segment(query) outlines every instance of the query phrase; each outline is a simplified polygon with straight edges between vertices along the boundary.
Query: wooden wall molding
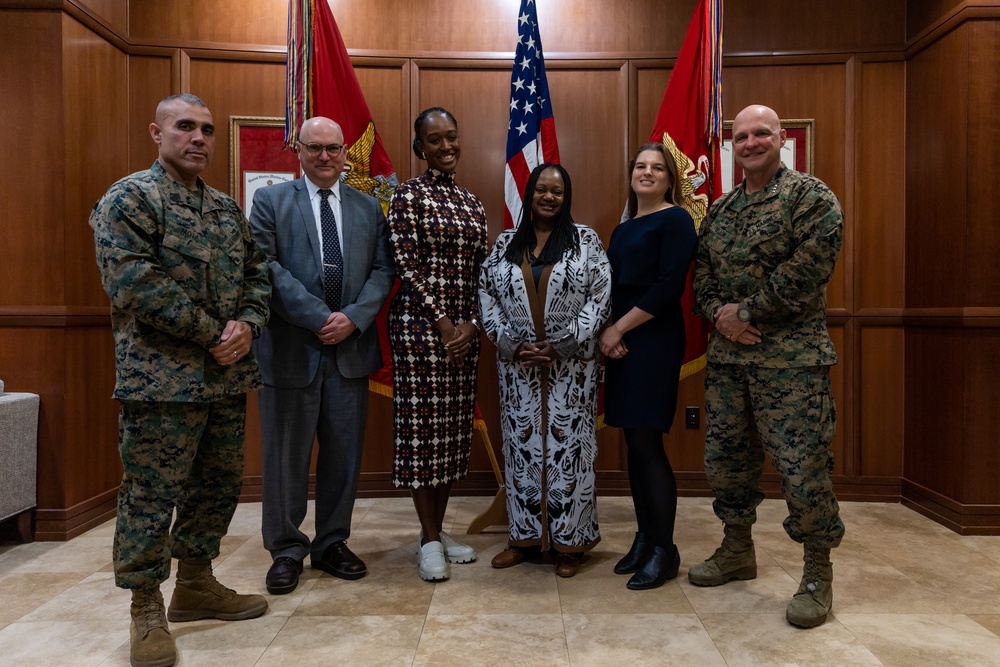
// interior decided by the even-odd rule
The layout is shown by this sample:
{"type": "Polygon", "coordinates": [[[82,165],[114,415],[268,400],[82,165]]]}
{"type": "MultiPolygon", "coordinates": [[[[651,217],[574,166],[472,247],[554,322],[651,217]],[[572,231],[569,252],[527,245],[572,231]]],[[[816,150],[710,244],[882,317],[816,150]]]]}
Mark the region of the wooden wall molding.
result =
{"type": "Polygon", "coordinates": [[[0,0],[0,9],[60,11],[72,17],[122,51],[126,51],[129,46],[127,39],[111,27],[107,22],[79,0],[0,0]]]}
{"type": "MultiPolygon", "coordinates": [[[[729,52],[723,57],[723,67],[745,67],[803,65],[845,64],[856,54],[852,52],[812,53],[806,52],[781,52],[736,54],[729,52]]],[[[893,57],[896,52],[889,52],[886,57],[893,57]]]]}
{"type": "Polygon", "coordinates": [[[69,4],[78,9],[83,10],[75,6],[71,0],[0,0],[0,9],[33,10],[65,10],[69,4]]]}
{"type": "Polygon", "coordinates": [[[175,47],[156,47],[134,46],[128,46],[127,51],[128,55],[143,56],[175,57],[181,50],[175,47]]]}
{"type": "Polygon", "coordinates": [[[962,504],[943,494],[904,478],[902,482],[901,499],[902,504],[936,521],[962,535],[1000,535],[1000,505],[984,505],[962,504]]]}
{"type": "Polygon", "coordinates": [[[991,327],[1000,326],[1000,307],[946,307],[942,308],[903,308],[902,316],[906,324],[912,326],[958,326],[991,327]]]}
{"type": "Polygon", "coordinates": [[[112,489],[65,509],[35,509],[35,540],[40,541],[64,541],[77,536],[94,528],[115,516],[117,503],[118,489],[112,489]]]}
{"type": "Polygon", "coordinates": [[[39,322],[50,321],[54,318],[61,318],[67,322],[80,322],[82,318],[103,318],[104,322],[110,324],[110,311],[108,307],[94,306],[0,306],[0,322],[8,321],[11,317],[24,320],[37,318],[39,322]]]}
{"type": "Polygon", "coordinates": [[[48,327],[68,328],[77,327],[99,327],[110,328],[110,315],[106,312],[102,314],[78,315],[0,315],[0,328],[11,327],[23,327],[27,328],[48,327]]]}
{"type": "MultiPolygon", "coordinates": [[[[269,44],[237,43],[191,40],[145,40],[127,39],[128,48],[178,48],[193,51],[209,51],[221,54],[230,53],[236,53],[255,54],[261,57],[269,57],[279,56],[283,62],[287,53],[287,47],[283,45],[279,46],[269,44]]],[[[237,57],[232,59],[242,59],[237,57]]]]}
{"type": "MultiPolygon", "coordinates": [[[[175,47],[190,60],[216,60],[251,63],[279,63],[283,65],[286,63],[286,52],[257,52],[250,49],[225,49],[206,47],[192,47],[185,45],[175,47]]],[[[149,47],[160,49],[168,47],[149,47]]]]}
{"type": "Polygon", "coordinates": [[[886,50],[888,51],[867,52],[854,54],[853,57],[861,63],[905,62],[905,53],[901,50],[886,50]]]}
{"type": "Polygon", "coordinates": [[[888,308],[866,307],[859,307],[853,315],[857,318],[863,318],[864,320],[873,324],[879,323],[886,324],[901,324],[904,308],[888,308]]]}
{"type": "Polygon", "coordinates": [[[995,0],[965,0],[951,9],[907,42],[904,53],[907,60],[913,57],[968,21],[984,19],[1000,20],[1000,4],[995,0]]]}

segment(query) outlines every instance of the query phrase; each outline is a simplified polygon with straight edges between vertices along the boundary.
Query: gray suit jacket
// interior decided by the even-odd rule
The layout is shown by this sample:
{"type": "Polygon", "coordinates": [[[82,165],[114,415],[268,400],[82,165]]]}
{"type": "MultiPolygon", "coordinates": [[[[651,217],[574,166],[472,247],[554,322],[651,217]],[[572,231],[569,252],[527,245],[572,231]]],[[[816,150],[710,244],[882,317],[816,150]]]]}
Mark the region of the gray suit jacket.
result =
{"type": "MultiPolygon", "coordinates": [[[[331,312],[325,302],[322,281],[322,251],[304,178],[263,188],[255,191],[250,221],[254,236],[267,257],[272,288],[270,321],[255,345],[264,383],[283,388],[300,388],[308,385],[317,372],[323,347],[315,332],[322,328],[331,312]]],[[[358,327],[354,333],[336,346],[336,358],[339,370],[344,377],[359,378],[374,372],[382,363],[375,318],[390,292],[395,272],[386,220],[379,202],[370,196],[341,183],[341,208],[343,236],[344,273],[341,311],[358,327]]]]}

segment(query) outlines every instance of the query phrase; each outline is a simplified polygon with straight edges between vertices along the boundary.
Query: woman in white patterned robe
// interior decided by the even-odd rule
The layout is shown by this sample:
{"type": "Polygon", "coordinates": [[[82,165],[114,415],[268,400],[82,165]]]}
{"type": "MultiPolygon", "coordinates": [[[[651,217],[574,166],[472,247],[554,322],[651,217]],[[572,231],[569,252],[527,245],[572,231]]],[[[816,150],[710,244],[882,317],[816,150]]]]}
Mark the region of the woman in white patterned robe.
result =
{"type": "Polygon", "coordinates": [[[535,169],[527,181],[522,219],[517,231],[508,229],[499,236],[481,272],[479,295],[483,328],[497,349],[510,545],[493,560],[493,567],[514,566],[537,552],[553,551],[557,575],[575,575],[581,555],[600,541],[596,507],[595,480],[597,391],[599,378],[598,336],[610,312],[610,266],[599,236],[589,227],[574,224],[570,215],[571,186],[568,174],[558,165],[544,164],[535,169]]]}

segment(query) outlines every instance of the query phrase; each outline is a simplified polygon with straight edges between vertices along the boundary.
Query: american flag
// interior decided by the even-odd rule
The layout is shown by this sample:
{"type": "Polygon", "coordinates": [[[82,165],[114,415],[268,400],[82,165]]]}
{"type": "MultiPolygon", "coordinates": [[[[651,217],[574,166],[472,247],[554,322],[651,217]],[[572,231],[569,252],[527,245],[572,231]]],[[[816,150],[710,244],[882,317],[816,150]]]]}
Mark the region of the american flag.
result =
{"type": "Polygon", "coordinates": [[[542,48],[534,0],[521,0],[517,23],[518,37],[511,77],[510,111],[506,152],[504,229],[512,228],[520,221],[523,189],[530,173],[537,166],[545,162],[558,163],[559,157],[554,120],[545,72],[542,48]]]}

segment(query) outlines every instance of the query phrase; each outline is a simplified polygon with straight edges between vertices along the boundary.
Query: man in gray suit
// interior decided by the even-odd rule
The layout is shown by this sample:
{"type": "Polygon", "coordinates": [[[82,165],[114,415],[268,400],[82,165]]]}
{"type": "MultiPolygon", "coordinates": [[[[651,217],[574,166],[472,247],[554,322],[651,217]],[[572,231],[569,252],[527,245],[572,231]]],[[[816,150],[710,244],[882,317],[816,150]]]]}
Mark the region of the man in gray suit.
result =
{"type": "Polygon", "coordinates": [[[375,317],[390,292],[394,271],[387,224],[378,200],[339,181],[347,158],[341,126],[328,118],[314,117],[303,123],[296,146],[304,176],[296,181],[265,187],[255,192],[250,220],[254,235],[267,257],[272,288],[270,322],[260,336],[256,350],[265,386],[259,391],[263,462],[263,542],[274,559],[265,579],[268,592],[283,595],[296,589],[306,553],[311,556],[311,566],[343,579],[359,579],[367,573],[366,565],[346,545],[360,472],[368,399],[368,376],[382,365],[375,317]],[[299,528],[306,514],[309,470],[314,436],[319,445],[316,475],[315,538],[311,541],[299,528]]]}

